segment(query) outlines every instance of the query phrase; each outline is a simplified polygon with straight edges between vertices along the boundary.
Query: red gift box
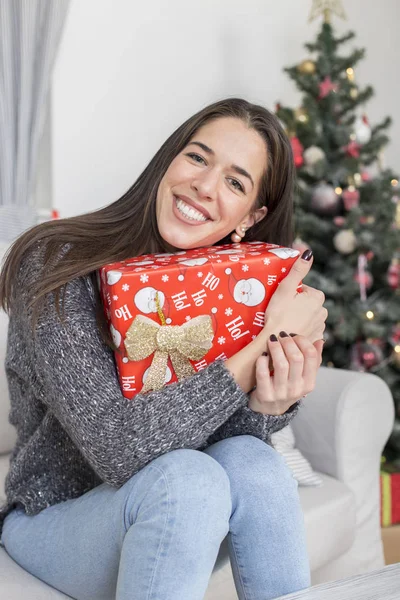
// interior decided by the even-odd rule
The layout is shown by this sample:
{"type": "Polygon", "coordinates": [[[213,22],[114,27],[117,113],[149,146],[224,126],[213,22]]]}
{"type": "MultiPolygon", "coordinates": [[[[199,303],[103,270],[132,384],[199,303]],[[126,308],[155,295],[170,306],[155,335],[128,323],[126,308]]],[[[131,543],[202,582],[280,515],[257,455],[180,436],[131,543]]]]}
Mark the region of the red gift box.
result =
{"type": "Polygon", "coordinates": [[[400,523],[400,472],[387,472],[382,470],[380,476],[381,506],[381,524],[383,528],[394,524],[400,523]]]}
{"type": "Polygon", "coordinates": [[[269,301],[279,283],[288,273],[300,253],[296,250],[262,242],[250,242],[200,248],[168,254],[145,255],[106,265],[99,270],[97,279],[107,321],[116,346],[115,361],[123,395],[129,400],[142,390],[156,389],[201,370],[217,359],[226,360],[254,339],[264,325],[264,314],[269,301]]]}

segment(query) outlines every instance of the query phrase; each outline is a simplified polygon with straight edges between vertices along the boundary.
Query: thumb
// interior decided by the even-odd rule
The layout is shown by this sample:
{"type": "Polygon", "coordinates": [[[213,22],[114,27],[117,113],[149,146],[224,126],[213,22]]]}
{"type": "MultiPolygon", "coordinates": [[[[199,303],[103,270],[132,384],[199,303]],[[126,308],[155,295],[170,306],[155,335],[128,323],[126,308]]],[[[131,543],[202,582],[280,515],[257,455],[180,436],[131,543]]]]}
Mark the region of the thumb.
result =
{"type": "Polygon", "coordinates": [[[301,281],[303,280],[310,270],[314,259],[311,249],[308,249],[298,258],[291,268],[288,274],[285,278],[280,284],[285,283],[285,287],[292,287],[296,289],[301,281]]]}

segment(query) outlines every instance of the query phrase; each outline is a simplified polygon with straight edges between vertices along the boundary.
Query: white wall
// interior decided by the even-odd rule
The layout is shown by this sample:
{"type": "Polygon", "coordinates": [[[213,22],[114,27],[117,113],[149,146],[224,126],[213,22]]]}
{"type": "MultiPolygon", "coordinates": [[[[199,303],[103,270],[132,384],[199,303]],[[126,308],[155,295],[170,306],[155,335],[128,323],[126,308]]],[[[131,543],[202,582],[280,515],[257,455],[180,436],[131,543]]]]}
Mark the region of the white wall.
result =
{"type": "MultiPolygon", "coordinates": [[[[164,141],[183,121],[209,103],[228,96],[240,96],[273,109],[277,100],[291,106],[297,105],[301,98],[293,83],[281,70],[309,56],[302,44],[314,40],[322,18],[307,23],[312,0],[198,0],[192,3],[185,0],[150,0],[141,3],[130,0],[72,0],[55,68],[52,92],[53,204],[62,217],[68,217],[107,205],[122,195],[132,184],[164,141]]],[[[389,131],[391,142],[385,153],[385,163],[400,172],[399,74],[400,42],[398,31],[400,9],[398,0],[368,3],[363,0],[344,0],[348,21],[332,18],[337,34],[354,29],[357,38],[341,51],[347,54],[353,46],[367,48],[367,57],[355,68],[356,80],[361,85],[372,84],[377,95],[364,107],[372,125],[386,115],[393,116],[394,124],[389,131]]]]}

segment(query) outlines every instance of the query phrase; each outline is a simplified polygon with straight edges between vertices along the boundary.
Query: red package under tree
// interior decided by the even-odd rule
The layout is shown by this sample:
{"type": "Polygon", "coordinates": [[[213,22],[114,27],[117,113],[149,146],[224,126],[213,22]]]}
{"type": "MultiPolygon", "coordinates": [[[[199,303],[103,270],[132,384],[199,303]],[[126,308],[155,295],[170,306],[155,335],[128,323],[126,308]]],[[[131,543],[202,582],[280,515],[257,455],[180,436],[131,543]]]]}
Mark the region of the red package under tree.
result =
{"type": "Polygon", "coordinates": [[[115,361],[123,395],[129,400],[138,393],[160,388],[201,370],[216,360],[226,360],[254,339],[264,325],[264,314],[269,301],[280,282],[288,273],[300,253],[296,250],[262,242],[243,243],[192,249],[171,254],[145,255],[106,265],[98,271],[98,283],[106,317],[116,348],[115,361]]]}

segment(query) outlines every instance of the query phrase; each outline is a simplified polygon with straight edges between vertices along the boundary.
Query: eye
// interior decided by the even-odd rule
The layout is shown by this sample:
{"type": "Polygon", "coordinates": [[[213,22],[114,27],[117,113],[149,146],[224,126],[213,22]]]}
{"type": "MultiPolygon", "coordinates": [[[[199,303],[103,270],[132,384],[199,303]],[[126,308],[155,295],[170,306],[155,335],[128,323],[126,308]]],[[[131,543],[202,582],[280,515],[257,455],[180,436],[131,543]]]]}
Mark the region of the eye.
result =
{"type": "MultiPolygon", "coordinates": [[[[201,160],[205,163],[204,159],[199,155],[195,153],[187,153],[188,154],[185,154],[191,158],[196,157],[201,159],[199,160],[201,160]]],[[[197,161],[196,161],[194,162],[199,162],[197,161]]]]}
{"type": "Polygon", "coordinates": [[[234,188],[237,189],[243,192],[244,192],[244,189],[241,183],[234,179],[230,178],[232,182],[237,183],[239,187],[234,188]]]}

